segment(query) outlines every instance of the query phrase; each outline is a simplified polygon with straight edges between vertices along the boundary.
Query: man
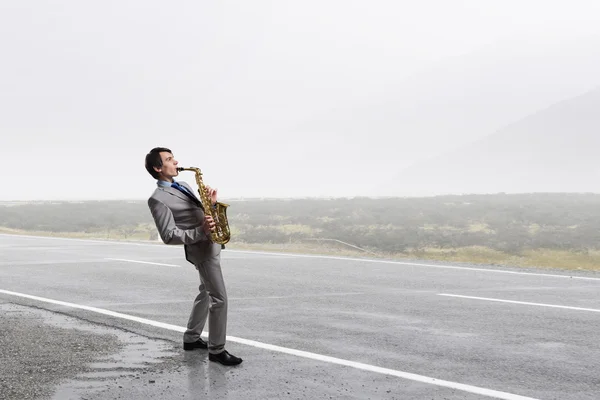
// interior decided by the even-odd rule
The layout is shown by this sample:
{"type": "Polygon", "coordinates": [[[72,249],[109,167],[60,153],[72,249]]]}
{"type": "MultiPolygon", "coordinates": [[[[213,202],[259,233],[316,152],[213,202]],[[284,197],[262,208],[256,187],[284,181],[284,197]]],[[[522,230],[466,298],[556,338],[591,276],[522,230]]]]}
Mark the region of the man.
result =
{"type": "MultiPolygon", "coordinates": [[[[188,184],[173,180],[178,174],[177,168],[178,164],[169,148],[156,147],[146,155],[145,166],[150,175],[157,180],[157,187],[147,202],[162,241],[168,245],[184,245],[186,259],[195,266],[199,273],[200,280],[199,293],[195,300],[183,338],[183,346],[186,351],[198,348],[209,349],[209,360],[218,362],[224,365],[236,365],[241,363],[242,359],[232,355],[225,350],[227,315],[227,296],[220,264],[221,245],[211,241],[210,232],[215,230],[215,223],[210,215],[205,215],[203,206],[188,184]],[[208,315],[209,333],[208,344],[200,338],[208,315]]],[[[207,186],[208,194],[212,204],[204,206],[211,206],[217,203],[217,191],[207,186]]]]}

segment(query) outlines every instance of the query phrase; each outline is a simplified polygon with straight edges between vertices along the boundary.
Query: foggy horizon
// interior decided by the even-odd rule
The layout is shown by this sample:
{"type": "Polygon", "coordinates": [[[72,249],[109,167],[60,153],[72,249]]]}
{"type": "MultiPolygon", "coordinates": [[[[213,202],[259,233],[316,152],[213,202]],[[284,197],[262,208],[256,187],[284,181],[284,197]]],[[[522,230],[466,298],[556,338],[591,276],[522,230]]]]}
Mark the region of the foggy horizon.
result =
{"type": "MultiPolygon", "coordinates": [[[[593,1],[519,1],[403,2],[379,1],[236,2],[218,3],[180,1],[167,8],[159,1],[130,1],[85,4],[76,1],[9,3],[0,5],[0,46],[5,58],[0,68],[1,144],[8,152],[7,164],[17,169],[9,188],[0,192],[0,201],[145,200],[152,194],[156,182],[144,169],[144,157],[152,147],[170,147],[181,166],[202,168],[205,183],[219,189],[220,198],[416,197],[446,194],[549,192],[570,191],[600,193],[600,164],[590,152],[600,119],[592,111],[599,102],[600,72],[600,4],[593,1]],[[530,183],[516,181],[522,169],[531,167],[530,183]],[[571,109],[587,110],[585,119],[571,109]],[[459,180],[441,179],[440,171],[459,180]],[[556,179],[543,180],[545,175],[559,174],[556,179]],[[519,163],[510,159],[520,153],[519,163]]],[[[178,179],[195,185],[194,173],[183,172],[178,179]]]]}

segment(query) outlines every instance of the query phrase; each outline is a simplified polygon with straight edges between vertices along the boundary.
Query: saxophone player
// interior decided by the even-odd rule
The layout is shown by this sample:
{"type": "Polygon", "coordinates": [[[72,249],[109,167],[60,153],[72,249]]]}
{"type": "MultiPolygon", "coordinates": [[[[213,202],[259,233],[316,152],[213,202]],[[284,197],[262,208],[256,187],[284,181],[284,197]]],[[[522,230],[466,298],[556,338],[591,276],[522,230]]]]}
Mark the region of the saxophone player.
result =
{"type": "Polygon", "coordinates": [[[178,176],[178,164],[169,148],[155,147],[147,154],[145,160],[146,171],[158,182],[154,192],[148,200],[148,205],[162,241],[169,245],[183,245],[186,260],[193,264],[198,271],[200,281],[199,292],[194,301],[183,340],[184,350],[208,349],[210,360],[226,365],[236,365],[241,363],[242,359],[232,355],[225,350],[228,300],[220,263],[221,246],[211,240],[211,232],[215,230],[215,222],[210,215],[205,215],[203,206],[214,206],[217,202],[217,190],[206,186],[211,205],[203,205],[193,193],[189,185],[184,182],[177,182],[174,178],[178,176]],[[209,330],[208,343],[201,339],[201,334],[208,318],[209,330]]]}

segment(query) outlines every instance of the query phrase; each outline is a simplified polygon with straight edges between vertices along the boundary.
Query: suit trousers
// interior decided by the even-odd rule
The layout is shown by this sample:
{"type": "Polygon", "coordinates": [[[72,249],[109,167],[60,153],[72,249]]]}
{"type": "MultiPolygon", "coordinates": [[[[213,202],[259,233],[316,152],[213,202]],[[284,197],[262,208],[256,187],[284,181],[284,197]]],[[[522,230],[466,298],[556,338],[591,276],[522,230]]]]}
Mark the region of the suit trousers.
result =
{"type": "Polygon", "coordinates": [[[226,291],[220,263],[220,254],[217,255],[196,265],[200,277],[199,293],[195,299],[184,336],[184,342],[195,342],[200,338],[208,317],[208,325],[209,329],[208,340],[208,349],[210,353],[219,353],[224,350],[226,339],[227,315],[227,308],[228,304],[226,291]]]}

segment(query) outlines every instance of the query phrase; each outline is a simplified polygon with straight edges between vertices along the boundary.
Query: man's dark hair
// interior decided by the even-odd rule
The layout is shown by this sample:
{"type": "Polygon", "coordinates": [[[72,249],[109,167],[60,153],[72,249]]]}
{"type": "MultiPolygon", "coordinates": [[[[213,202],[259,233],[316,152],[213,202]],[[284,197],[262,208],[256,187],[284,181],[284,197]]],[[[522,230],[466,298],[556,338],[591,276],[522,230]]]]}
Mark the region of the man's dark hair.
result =
{"type": "Polygon", "coordinates": [[[161,168],[163,164],[160,154],[162,152],[167,152],[172,154],[172,151],[170,149],[162,147],[156,147],[151,150],[146,156],[145,161],[145,165],[146,169],[150,174],[153,178],[158,179],[160,174],[153,168],[161,168]]]}

